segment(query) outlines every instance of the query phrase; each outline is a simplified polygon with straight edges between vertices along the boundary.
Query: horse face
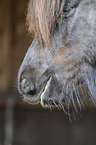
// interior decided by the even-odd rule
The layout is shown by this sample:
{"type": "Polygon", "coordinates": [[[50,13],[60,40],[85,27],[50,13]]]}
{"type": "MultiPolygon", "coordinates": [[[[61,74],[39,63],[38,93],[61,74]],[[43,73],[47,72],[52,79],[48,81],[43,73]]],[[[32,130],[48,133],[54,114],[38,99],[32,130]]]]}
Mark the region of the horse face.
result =
{"type": "Polygon", "coordinates": [[[20,93],[23,94],[24,98],[27,102],[34,103],[40,102],[42,106],[50,107],[50,106],[62,108],[63,110],[66,106],[69,113],[70,107],[73,108],[73,111],[77,112],[78,109],[82,109],[86,106],[91,106],[95,105],[96,87],[96,4],[95,0],[82,0],[84,1],[78,0],[67,0],[64,6],[62,17],[62,22],[58,20],[56,27],[55,25],[53,36],[50,41],[50,45],[45,44],[41,46],[40,41],[38,37],[34,39],[24,59],[19,71],[18,80],[18,88],[20,93]]]}

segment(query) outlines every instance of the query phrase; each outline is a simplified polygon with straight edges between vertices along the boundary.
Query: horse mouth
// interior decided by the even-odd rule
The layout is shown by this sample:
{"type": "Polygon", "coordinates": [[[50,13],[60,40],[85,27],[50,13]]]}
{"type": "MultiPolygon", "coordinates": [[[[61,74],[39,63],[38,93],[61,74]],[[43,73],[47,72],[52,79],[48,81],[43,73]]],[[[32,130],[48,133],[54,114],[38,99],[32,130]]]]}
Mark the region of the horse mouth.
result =
{"type": "Polygon", "coordinates": [[[40,86],[41,89],[36,92],[36,94],[32,96],[31,94],[29,95],[22,95],[24,96],[24,100],[30,104],[34,104],[32,105],[39,104],[40,103],[43,107],[44,105],[43,101],[45,94],[50,86],[50,83],[52,79],[52,76],[50,76],[47,80],[47,82],[46,80],[44,84],[41,88],[40,86]]]}
{"type": "Polygon", "coordinates": [[[52,77],[49,77],[48,81],[47,81],[45,86],[40,96],[41,100],[41,104],[43,107],[44,103],[43,102],[44,96],[50,85],[50,83],[52,79],[52,77]]]}

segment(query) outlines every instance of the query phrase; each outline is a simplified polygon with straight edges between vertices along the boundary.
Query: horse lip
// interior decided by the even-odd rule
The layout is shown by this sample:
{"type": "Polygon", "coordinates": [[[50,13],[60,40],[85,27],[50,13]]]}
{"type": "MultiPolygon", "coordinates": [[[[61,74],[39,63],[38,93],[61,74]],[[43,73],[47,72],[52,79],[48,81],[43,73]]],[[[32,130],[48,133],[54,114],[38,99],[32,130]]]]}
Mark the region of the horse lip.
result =
{"type": "Polygon", "coordinates": [[[46,82],[39,93],[31,97],[31,95],[25,96],[24,97],[25,101],[26,101],[31,104],[36,104],[41,103],[43,106],[43,98],[44,94],[49,86],[52,78],[52,76],[50,76],[47,80],[46,82]],[[33,101],[34,100],[36,101],[33,101]]]}
{"type": "Polygon", "coordinates": [[[50,76],[44,87],[42,92],[40,96],[41,100],[41,104],[43,107],[43,101],[44,95],[46,91],[50,85],[51,79],[52,81],[52,76],[50,76]]]}

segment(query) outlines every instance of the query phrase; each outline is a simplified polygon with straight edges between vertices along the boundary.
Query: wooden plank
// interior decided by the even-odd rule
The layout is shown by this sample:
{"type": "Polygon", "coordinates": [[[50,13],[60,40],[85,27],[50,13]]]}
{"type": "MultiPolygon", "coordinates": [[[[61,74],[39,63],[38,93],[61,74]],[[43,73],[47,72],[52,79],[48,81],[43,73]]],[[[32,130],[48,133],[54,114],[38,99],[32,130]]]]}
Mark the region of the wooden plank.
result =
{"type": "Polygon", "coordinates": [[[10,80],[10,75],[11,77],[10,72],[11,74],[10,65],[11,60],[10,56],[11,40],[11,0],[2,0],[4,1],[0,1],[0,91],[7,91],[9,88],[11,84],[9,83],[11,83],[10,80]]]}

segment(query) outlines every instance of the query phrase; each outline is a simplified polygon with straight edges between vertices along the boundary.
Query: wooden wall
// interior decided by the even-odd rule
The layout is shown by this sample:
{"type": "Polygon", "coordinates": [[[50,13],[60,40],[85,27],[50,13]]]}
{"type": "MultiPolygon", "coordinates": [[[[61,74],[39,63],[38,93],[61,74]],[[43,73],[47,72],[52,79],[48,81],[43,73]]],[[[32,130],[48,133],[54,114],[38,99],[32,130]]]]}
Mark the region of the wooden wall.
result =
{"type": "Polygon", "coordinates": [[[4,1],[0,1],[0,92],[5,92],[9,90],[16,89],[17,83],[17,76],[19,67],[27,50],[32,40],[33,39],[29,36],[25,26],[25,22],[26,12],[28,0],[2,0],[4,1]]]}
{"type": "Polygon", "coordinates": [[[0,1],[0,91],[3,90],[3,91],[7,89],[8,87],[9,89],[10,83],[9,85],[10,79],[10,75],[11,71],[10,70],[11,60],[10,56],[11,52],[11,20],[10,22],[11,16],[10,8],[11,6],[11,1],[9,0],[10,1],[2,0],[4,1],[0,1]]]}

